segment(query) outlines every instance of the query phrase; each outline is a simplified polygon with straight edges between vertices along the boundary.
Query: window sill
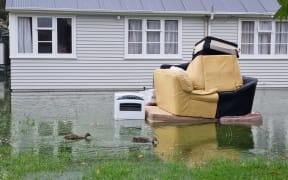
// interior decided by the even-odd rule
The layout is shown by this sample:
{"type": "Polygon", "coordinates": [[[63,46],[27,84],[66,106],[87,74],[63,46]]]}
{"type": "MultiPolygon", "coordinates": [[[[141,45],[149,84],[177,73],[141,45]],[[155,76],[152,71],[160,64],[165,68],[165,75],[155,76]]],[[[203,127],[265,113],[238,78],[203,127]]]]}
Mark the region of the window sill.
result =
{"type": "Polygon", "coordinates": [[[61,55],[57,56],[37,55],[19,55],[15,56],[10,56],[10,59],[54,59],[69,60],[76,60],[77,58],[77,56],[76,55],[72,55],[62,56],[61,55]]]}

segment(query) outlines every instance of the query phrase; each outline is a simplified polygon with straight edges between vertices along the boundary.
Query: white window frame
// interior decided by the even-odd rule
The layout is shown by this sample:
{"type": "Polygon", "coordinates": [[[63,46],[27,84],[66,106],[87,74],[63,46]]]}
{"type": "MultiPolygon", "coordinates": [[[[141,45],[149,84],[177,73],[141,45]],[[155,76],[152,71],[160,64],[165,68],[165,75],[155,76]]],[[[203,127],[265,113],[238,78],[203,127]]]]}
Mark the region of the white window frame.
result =
{"type": "Polygon", "coordinates": [[[269,59],[273,58],[282,59],[287,59],[288,53],[286,54],[275,54],[276,33],[276,22],[280,22],[280,21],[269,19],[260,19],[254,20],[256,19],[239,19],[238,30],[238,42],[240,50],[240,57],[246,59],[260,59],[258,58],[265,59],[269,59]],[[251,21],[255,23],[254,28],[254,54],[241,54],[241,47],[242,41],[241,43],[242,29],[242,22],[246,22],[244,21],[251,21]],[[271,33],[271,45],[270,54],[259,54],[258,49],[258,37],[260,32],[267,32],[271,33]],[[268,31],[259,30],[259,22],[261,22],[262,21],[271,21],[272,23],[272,29],[268,31]]]}
{"type": "Polygon", "coordinates": [[[153,17],[125,17],[125,59],[182,59],[182,18],[165,18],[161,17],[157,18],[153,17]],[[128,54],[128,21],[131,19],[138,19],[142,20],[142,54],[128,54]],[[161,27],[160,32],[160,54],[147,54],[146,48],[147,42],[147,32],[150,31],[150,32],[154,30],[148,30],[147,27],[147,20],[160,20],[161,27]],[[165,54],[165,20],[177,20],[178,22],[178,54],[165,54]]]}
{"type": "Polygon", "coordinates": [[[32,58],[51,59],[76,59],[76,16],[51,15],[47,14],[43,15],[31,14],[21,14],[13,15],[15,14],[10,14],[9,19],[10,24],[9,29],[10,33],[14,35],[10,37],[10,58],[29,58],[34,59],[32,58]],[[37,18],[39,17],[51,17],[52,19],[52,53],[38,53],[38,30],[42,28],[38,28],[37,23],[37,18]],[[19,53],[18,50],[18,17],[32,17],[32,49],[33,47],[32,53],[19,53]],[[58,53],[57,50],[57,18],[71,18],[72,27],[71,28],[71,33],[72,37],[71,42],[72,53],[58,53]]]}

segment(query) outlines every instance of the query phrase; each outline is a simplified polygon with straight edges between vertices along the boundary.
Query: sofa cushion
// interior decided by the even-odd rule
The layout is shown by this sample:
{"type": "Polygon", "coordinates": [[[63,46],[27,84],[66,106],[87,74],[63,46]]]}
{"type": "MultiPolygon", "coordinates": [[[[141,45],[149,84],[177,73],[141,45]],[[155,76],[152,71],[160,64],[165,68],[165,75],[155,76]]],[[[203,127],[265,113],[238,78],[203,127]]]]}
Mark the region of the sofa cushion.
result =
{"type": "Polygon", "coordinates": [[[204,69],[204,76],[205,90],[211,89],[213,88],[217,88],[218,92],[225,91],[232,91],[237,89],[244,84],[243,83],[243,82],[236,56],[232,55],[221,55],[217,56],[204,56],[202,60],[204,69]]]}
{"type": "Polygon", "coordinates": [[[187,73],[193,84],[195,89],[200,89],[208,90],[216,88],[218,92],[227,91],[231,91],[237,89],[243,85],[243,82],[238,63],[236,56],[232,55],[202,55],[196,57],[189,65],[187,69],[187,73]]]}
{"type": "Polygon", "coordinates": [[[198,56],[189,64],[186,71],[187,71],[188,76],[192,82],[193,84],[193,88],[197,90],[203,90],[205,87],[203,72],[202,57],[203,56],[198,56]]]}

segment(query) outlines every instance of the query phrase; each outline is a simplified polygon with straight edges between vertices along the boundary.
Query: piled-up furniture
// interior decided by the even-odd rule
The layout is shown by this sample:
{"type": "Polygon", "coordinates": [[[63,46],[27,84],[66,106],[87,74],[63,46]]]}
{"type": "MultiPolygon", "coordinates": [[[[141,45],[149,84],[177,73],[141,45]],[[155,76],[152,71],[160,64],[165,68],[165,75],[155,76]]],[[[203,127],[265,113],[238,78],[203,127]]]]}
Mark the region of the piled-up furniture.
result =
{"type": "MultiPolygon", "coordinates": [[[[184,116],[188,116],[208,118],[218,118],[224,116],[235,116],[244,115],[250,113],[252,109],[253,101],[257,83],[257,79],[249,77],[242,77],[238,63],[236,50],[226,51],[221,54],[221,50],[226,48],[228,49],[235,46],[230,46],[221,47],[220,50],[213,54],[209,46],[204,47],[204,44],[211,44],[211,36],[200,41],[205,41],[199,44],[202,46],[198,47],[197,54],[194,54],[193,59],[190,63],[185,63],[189,66],[181,65],[176,66],[168,65],[163,65],[160,69],[156,69],[154,73],[154,86],[157,106],[162,109],[175,115],[184,116]],[[210,43],[204,42],[209,40],[210,39],[210,43]]],[[[212,39],[217,42],[217,37],[212,39]]],[[[226,43],[222,39],[221,43],[226,43]]],[[[223,45],[215,43],[217,45],[223,45]]],[[[215,47],[213,51],[215,52],[215,47]]]]}

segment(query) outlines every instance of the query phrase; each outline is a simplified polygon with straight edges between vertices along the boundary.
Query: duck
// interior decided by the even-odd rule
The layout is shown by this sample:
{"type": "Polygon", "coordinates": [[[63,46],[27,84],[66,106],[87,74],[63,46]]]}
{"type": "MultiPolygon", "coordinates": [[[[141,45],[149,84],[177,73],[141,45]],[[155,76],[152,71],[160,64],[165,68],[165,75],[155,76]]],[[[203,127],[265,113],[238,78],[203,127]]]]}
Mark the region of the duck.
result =
{"type": "Polygon", "coordinates": [[[151,139],[147,137],[133,137],[132,141],[138,143],[147,143],[151,142],[153,146],[156,146],[158,143],[158,139],[155,137],[152,138],[154,139],[151,139]]]}
{"type": "Polygon", "coordinates": [[[79,140],[83,139],[88,140],[88,136],[89,137],[92,135],[89,133],[87,133],[83,136],[82,136],[74,134],[69,134],[64,136],[64,139],[69,140],[79,140]]]}

